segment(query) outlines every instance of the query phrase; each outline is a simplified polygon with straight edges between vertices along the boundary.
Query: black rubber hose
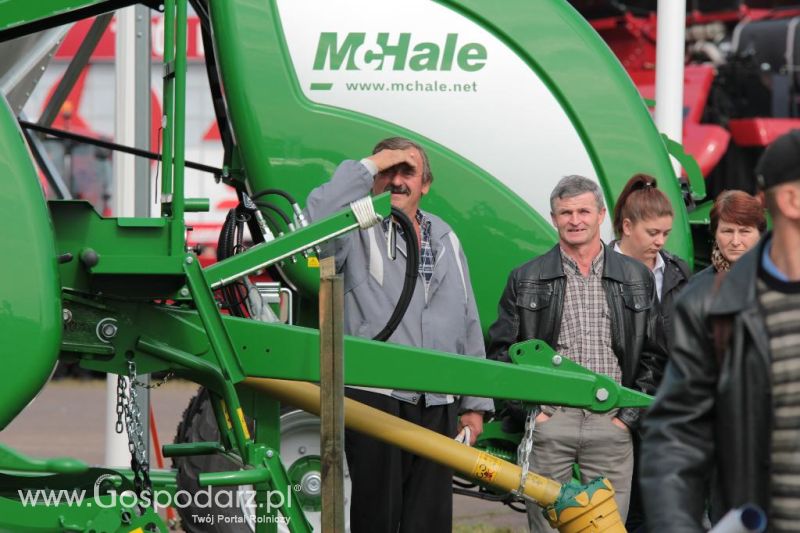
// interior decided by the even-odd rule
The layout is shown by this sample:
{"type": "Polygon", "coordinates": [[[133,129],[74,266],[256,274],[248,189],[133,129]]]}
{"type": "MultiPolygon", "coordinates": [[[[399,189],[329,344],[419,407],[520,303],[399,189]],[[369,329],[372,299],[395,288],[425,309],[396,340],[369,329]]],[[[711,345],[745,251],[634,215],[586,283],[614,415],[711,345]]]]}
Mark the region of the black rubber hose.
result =
{"type": "MultiPolygon", "coordinates": [[[[230,209],[222,226],[218,242],[217,251],[217,260],[221,261],[233,255],[233,242],[235,238],[235,234],[237,221],[236,209],[230,209]]],[[[233,316],[242,316],[241,310],[238,307],[238,296],[234,286],[226,286],[221,288],[221,293],[226,307],[233,316]]]]}
{"type": "Polygon", "coordinates": [[[251,195],[251,199],[254,200],[263,196],[270,195],[279,195],[285,198],[291,204],[295,204],[297,203],[294,198],[291,194],[285,191],[278,189],[267,189],[256,192],[255,194],[251,195]]]}
{"type": "Polygon", "coordinates": [[[254,204],[258,207],[271,210],[278,214],[287,226],[288,227],[291,223],[291,219],[284,211],[279,208],[274,204],[270,202],[260,201],[254,201],[254,204]]]}
{"type": "Polygon", "coordinates": [[[392,335],[404,316],[412,299],[418,275],[420,256],[418,240],[416,230],[410,219],[399,209],[392,207],[392,214],[403,229],[403,234],[406,244],[406,266],[403,289],[393,313],[384,327],[372,340],[385,341],[392,335]]]}
{"type": "MultiPolygon", "coordinates": [[[[255,216],[250,216],[247,221],[247,226],[254,244],[259,244],[265,242],[265,237],[255,216]]],[[[266,269],[272,279],[276,281],[282,280],[284,277],[274,263],[266,269]]],[[[273,218],[267,212],[260,212],[270,230],[276,229],[278,227],[273,218]]]]}
{"type": "Polygon", "coordinates": [[[228,251],[228,244],[232,239],[232,231],[235,223],[234,219],[235,215],[233,208],[228,213],[221,229],[217,247],[217,261],[221,261],[225,259],[229,256],[228,251]]]}

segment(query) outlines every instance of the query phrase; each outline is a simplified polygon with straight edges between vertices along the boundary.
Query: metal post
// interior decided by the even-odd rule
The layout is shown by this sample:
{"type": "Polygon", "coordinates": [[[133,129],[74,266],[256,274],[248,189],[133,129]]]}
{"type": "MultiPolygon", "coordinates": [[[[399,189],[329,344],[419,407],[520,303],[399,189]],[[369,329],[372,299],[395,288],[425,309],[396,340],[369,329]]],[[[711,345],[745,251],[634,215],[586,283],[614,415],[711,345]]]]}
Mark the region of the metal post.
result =
{"type": "MultiPolygon", "coordinates": [[[[135,35],[134,54],[135,71],[134,90],[135,107],[137,111],[137,117],[135,131],[135,147],[149,151],[151,145],[151,17],[149,7],[138,4],[133,7],[135,35]]],[[[136,183],[134,204],[135,217],[151,217],[156,210],[152,195],[151,172],[151,161],[145,158],[140,157],[135,159],[135,175],[136,183]]]]}
{"type": "Polygon", "coordinates": [[[163,23],[164,27],[162,97],[162,169],[161,197],[159,201],[161,205],[161,216],[168,216],[170,213],[172,197],[173,153],[174,111],[175,87],[175,0],[165,0],[163,23]]]}
{"type": "MultiPolygon", "coordinates": [[[[146,150],[150,148],[151,115],[150,111],[151,71],[150,9],[143,5],[136,5],[130,8],[130,14],[126,15],[126,24],[132,26],[133,31],[128,31],[126,37],[131,41],[129,45],[133,47],[133,70],[134,106],[136,113],[134,132],[134,147],[146,150]]],[[[154,211],[151,192],[150,163],[148,159],[137,157],[134,161],[134,217],[150,217],[154,211]]],[[[152,410],[151,405],[150,388],[138,391],[137,400],[140,414],[148,419],[152,410]]],[[[144,442],[147,448],[147,456],[149,461],[152,454],[152,441],[150,437],[151,424],[143,422],[144,442]]],[[[137,380],[149,386],[151,381],[150,373],[137,376],[137,380]]]]}
{"type": "MultiPolygon", "coordinates": [[[[137,111],[132,93],[135,86],[136,71],[135,58],[135,16],[133,6],[116,11],[115,94],[115,142],[126,145],[134,145],[136,138],[137,111]]],[[[113,155],[114,184],[112,204],[114,217],[132,217],[135,213],[135,199],[136,185],[134,155],[118,152],[113,155]]]]}
{"type": "MultiPolygon", "coordinates": [[[[129,94],[135,78],[135,68],[131,46],[134,31],[133,18],[133,8],[124,8],[116,12],[115,91],[115,141],[122,144],[133,144],[135,137],[136,111],[134,101],[129,94]]],[[[113,215],[117,217],[134,217],[136,184],[134,172],[134,156],[117,152],[113,158],[113,180],[112,195],[113,215]]],[[[115,433],[116,414],[114,409],[117,399],[117,376],[108,374],[106,387],[107,398],[105,462],[107,466],[123,466],[130,463],[126,430],[119,434],[115,433]]]]}
{"type": "Polygon", "coordinates": [[[172,217],[171,230],[172,234],[171,251],[173,255],[183,254],[185,247],[184,201],[185,197],[184,187],[185,135],[186,101],[187,50],[187,0],[177,0],[176,9],[175,51],[174,119],[173,123],[174,131],[173,143],[174,157],[173,180],[172,217]]]}
{"type": "Polygon", "coordinates": [[[320,371],[321,423],[320,446],[322,478],[322,498],[321,521],[322,531],[327,533],[344,531],[344,487],[343,464],[344,432],[343,329],[343,278],[336,275],[334,257],[327,257],[320,262],[319,319],[320,342],[320,371]]]}
{"type": "MultiPolygon", "coordinates": [[[[686,0],[658,0],[657,17],[656,70],[656,94],[655,123],[660,132],[672,139],[682,144],[684,62],[685,46],[685,20],[686,0]]],[[[672,161],[676,174],[680,173],[680,164],[673,158],[672,161]]]]}
{"type": "MultiPolygon", "coordinates": [[[[115,73],[115,142],[149,150],[150,111],[150,68],[149,9],[145,6],[131,6],[117,11],[115,73]]],[[[150,216],[150,187],[149,164],[147,160],[137,160],[131,155],[118,152],[114,154],[114,215],[118,217],[150,216]]],[[[126,433],[115,434],[116,415],[117,377],[110,374],[107,378],[106,463],[110,466],[124,466],[130,462],[126,433]]],[[[146,416],[149,412],[149,389],[136,397],[140,412],[146,416]]],[[[149,424],[144,423],[144,442],[150,447],[149,424]]],[[[140,382],[149,383],[149,374],[137,377],[140,382]]]]}

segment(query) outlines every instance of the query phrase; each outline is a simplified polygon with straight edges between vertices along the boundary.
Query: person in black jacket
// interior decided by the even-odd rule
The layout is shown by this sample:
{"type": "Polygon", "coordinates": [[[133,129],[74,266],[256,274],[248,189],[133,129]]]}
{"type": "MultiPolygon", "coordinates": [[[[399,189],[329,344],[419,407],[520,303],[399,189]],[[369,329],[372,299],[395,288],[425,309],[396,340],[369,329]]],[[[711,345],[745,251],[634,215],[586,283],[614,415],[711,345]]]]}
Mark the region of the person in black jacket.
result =
{"type": "MultiPolygon", "coordinates": [[[[636,174],[626,184],[615,205],[613,219],[613,227],[618,240],[612,243],[616,251],[640,261],[650,269],[654,276],[662,326],[660,333],[669,349],[672,344],[672,313],[675,299],[680,291],[688,283],[691,273],[688,263],[663,249],[672,230],[674,211],[668,197],[659,189],[655,178],[645,174],[636,174]]],[[[629,513],[625,526],[628,531],[638,531],[644,526],[644,517],[638,485],[638,463],[635,459],[629,513]]],[[[634,434],[635,458],[638,454],[640,439],[634,434]]]]}
{"type": "Polygon", "coordinates": [[[686,284],[691,275],[690,268],[684,260],[668,252],[663,248],[672,230],[674,211],[668,198],[657,186],[656,178],[643,174],[636,174],[627,183],[619,197],[614,209],[613,225],[617,240],[613,244],[616,251],[640,261],[646,265],[654,275],[660,311],[663,322],[667,346],[671,348],[672,330],[672,310],[676,296],[686,284]]]}
{"type": "MultiPolygon", "coordinates": [[[[512,271],[498,307],[498,318],[489,331],[490,341],[486,356],[498,360],[509,360],[508,349],[514,343],[534,338],[547,342],[559,353],[596,372],[605,374],[624,386],[653,394],[665,363],[666,351],[654,336],[657,323],[655,285],[652,273],[641,263],[616,252],[601,242],[599,230],[606,213],[602,194],[596,182],[580,176],[568,176],[560,181],[551,194],[551,216],[560,240],[552,250],[512,271]]],[[[638,425],[640,410],[627,408],[597,414],[581,409],[542,405],[536,419],[531,467],[534,471],[562,482],[570,480],[573,463],[579,464],[583,483],[605,474],[615,488],[617,504],[623,520],[627,511],[633,461],[632,436],[638,425]]],[[[532,531],[552,531],[536,505],[528,505],[529,523],[532,531]]]]}
{"type": "Polygon", "coordinates": [[[773,232],[764,235],[758,245],[737,260],[726,274],[695,276],[677,300],[675,315],[675,342],[661,387],[645,421],[640,480],[649,530],[656,532],[701,532],[706,490],[710,483],[712,521],[716,521],[730,509],[749,503],[759,505],[767,512],[770,532],[796,531],[800,520],[800,393],[800,274],[800,129],[778,138],[764,152],[755,170],[773,222],[773,232]]]}

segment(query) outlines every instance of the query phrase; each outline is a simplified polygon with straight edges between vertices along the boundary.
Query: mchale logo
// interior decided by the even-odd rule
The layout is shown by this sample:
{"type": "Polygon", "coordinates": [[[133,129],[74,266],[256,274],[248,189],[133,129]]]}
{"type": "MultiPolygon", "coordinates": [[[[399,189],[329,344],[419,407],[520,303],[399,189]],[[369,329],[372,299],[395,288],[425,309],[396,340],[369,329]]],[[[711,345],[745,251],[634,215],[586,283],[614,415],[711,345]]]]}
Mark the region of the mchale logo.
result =
{"type": "Polygon", "coordinates": [[[368,35],[363,32],[348,32],[340,44],[339,33],[333,32],[321,32],[312,70],[339,70],[343,68],[349,71],[363,70],[358,65],[367,65],[369,70],[380,70],[389,69],[401,72],[407,68],[413,71],[450,71],[455,66],[462,71],[475,72],[485,67],[487,56],[486,46],[473,42],[460,45],[458,41],[458,34],[452,33],[447,34],[444,43],[422,42],[412,44],[412,33],[401,33],[394,35],[387,33],[378,33],[373,45],[364,46],[368,35]]]}

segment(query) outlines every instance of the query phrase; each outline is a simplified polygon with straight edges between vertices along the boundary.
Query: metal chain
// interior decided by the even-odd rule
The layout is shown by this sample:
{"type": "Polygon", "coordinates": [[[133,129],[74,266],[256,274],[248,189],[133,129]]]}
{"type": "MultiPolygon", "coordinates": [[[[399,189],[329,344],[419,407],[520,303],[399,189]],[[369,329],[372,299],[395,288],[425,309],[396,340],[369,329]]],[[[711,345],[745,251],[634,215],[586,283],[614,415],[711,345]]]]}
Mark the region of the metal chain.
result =
{"type": "Polygon", "coordinates": [[[159,381],[154,383],[148,384],[135,379],[132,381],[133,385],[140,388],[145,389],[151,390],[156,389],[164,385],[174,376],[174,372],[170,371],[159,381]]]}
{"type": "MultiPolygon", "coordinates": [[[[133,360],[129,359],[127,364],[128,368],[128,381],[130,385],[130,391],[128,395],[126,379],[122,375],[118,375],[116,408],[117,418],[115,429],[117,433],[122,433],[122,418],[124,413],[128,436],[128,448],[131,455],[131,466],[134,479],[134,487],[139,499],[139,508],[142,514],[145,510],[143,494],[148,493],[148,500],[152,500],[152,486],[149,474],[149,463],[147,449],[144,439],[144,428],[141,420],[142,416],[137,400],[137,388],[140,383],[136,378],[136,366],[133,360]]],[[[166,382],[170,374],[163,381],[159,386],[166,382]]]]}
{"type": "Polygon", "coordinates": [[[536,418],[539,412],[539,408],[529,410],[525,425],[525,433],[519,444],[517,452],[517,462],[521,467],[520,482],[518,488],[512,493],[521,498],[526,498],[524,491],[525,485],[529,471],[529,459],[532,451],[536,418]]]}
{"type": "Polygon", "coordinates": [[[122,375],[118,375],[116,410],[117,420],[115,426],[115,430],[117,434],[121,434],[124,428],[123,423],[123,418],[124,414],[127,410],[127,400],[125,379],[122,375]]]}

